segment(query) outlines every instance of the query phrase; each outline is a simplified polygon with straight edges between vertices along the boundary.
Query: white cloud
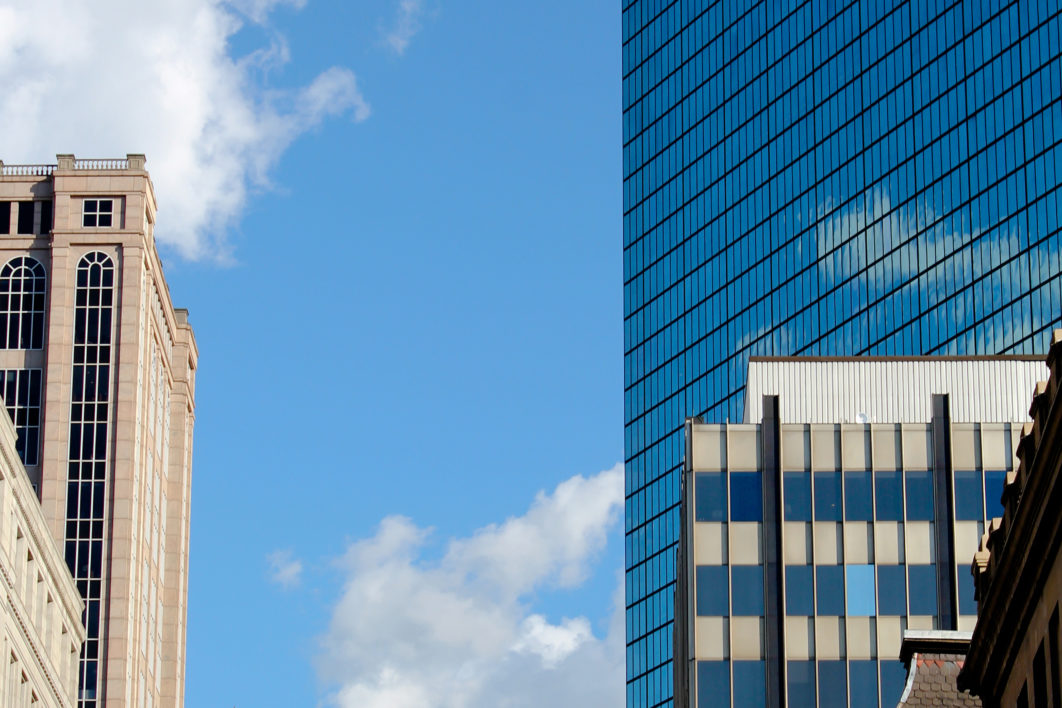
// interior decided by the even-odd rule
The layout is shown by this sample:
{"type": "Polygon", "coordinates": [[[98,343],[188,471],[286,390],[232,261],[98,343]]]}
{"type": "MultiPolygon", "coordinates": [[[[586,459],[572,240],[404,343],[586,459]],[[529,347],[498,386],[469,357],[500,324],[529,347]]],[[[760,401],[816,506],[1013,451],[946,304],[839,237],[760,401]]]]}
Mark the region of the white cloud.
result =
{"type": "Polygon", "coordinates": [[[301,561],[293,557],[291,550],[279,550],[269,555],[268,560],[270,567],[269,576],[271,581],[286,589],[292,588],[300,584],[303,567],[301,561]]]}
{"type": "Polygon", "coordinates": [[[423,0],[399,0],[396,19],[393,25],[384,32],[384,40],[391,49],[400,56],[404,54],[410,42],[421,27],[420,20],[423,10],[423,0]]]}
{"type": "Polygon", "coordinates": [[[281,4],[299,8],[305,0],[241,0],[229,6],[218,0],[97,0],[89,4],[70,0],[40,0],[32,4],[0,4],[0,126],[0,158],[10,163],[53,161],[56,152],[72,152],[82,157],[118,157],[130,152],[145,152],[161,207],[156,237],[189,258],[225,258],[230,254],[225,235],[241,215],[250,190],[268,186],[268,171],[296,138],[329,118],[346,114],[363,121],[370,113],[352,72],[342,67],[328,68],[303,89],[278,89],[268,84],[267,73],[290,58],[283,37],[275,34],[269,45],[240,59],[231,57],[229,40],[242,24],[232,6],[256,22],[265,22],[268,12],[281,4]]]}
{"type": "Polygon", "coordinates": [[[566,617],[552,622],[531,606],[536,589],[575,587],[587,578],[610,533],[615,533],[623,503],[623,473],[620,465],[591,477],[574,476],[548,494],[540,493],[525,514],[481,529],[468,538],[451,539],[439,561],[426,561],[424,551],[431,532],[400,516],[383,519],[375,536],[352,543],[341,563],[347,578],[322,644],[318,667],[323,679],[336,688],[328,698],[338,708],[481,708],[503,706],[577,705],[593,708],[620,705],[624,699],[623,587],[613,598],[612,622],[604,637],[596,636],[587,617],[566,617]]]}

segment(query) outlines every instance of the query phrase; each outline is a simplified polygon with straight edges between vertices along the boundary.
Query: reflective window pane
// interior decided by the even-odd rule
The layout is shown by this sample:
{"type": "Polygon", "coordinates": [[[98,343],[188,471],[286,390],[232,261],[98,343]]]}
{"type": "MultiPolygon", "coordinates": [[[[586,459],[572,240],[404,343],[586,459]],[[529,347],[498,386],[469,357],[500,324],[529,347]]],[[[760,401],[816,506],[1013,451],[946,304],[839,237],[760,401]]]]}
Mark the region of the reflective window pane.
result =
{"type": "Polygon", "coordinates": [[[809,616],[813,614],[813,566],[785,566],[786,595],[786,614],[791,615],[798,615],[809,616]]]}
{"type": "Polygon", "coordinates": [[[848,708],[846,665],[844,661],[819,661],[819,708],[848,708]]]}
{"type": "Polygon", "coordinates": [[[874,567],[870,565],[850,565],[845,568],[846,574],[847,600],[848,614],[854,616],[870,616],[875,614],[875,596],[874,567]]]}
{"type": "Polygon", "coordinates": [[[937,601],[936,570],[935,565],[909,565],[908,570],[909,577],[910,615],[937,615],[937,601]]]}
{"type": "Polygon", "coordinates": [[[816,566],[817,613],[821,615],[844,615],[844,585],[843,566],[816,566]]]}
{"type": "Polygon", "coordinates": [[[932,475],[929,470],[909,470],[905,472],[906,484],[907,520],[933,520],[933,504],[934,496],[933,492],[932,475]]]}
{"type": "Polygon", "coordinates": [[[783,476],[784,490],[784,519],[792,521],[812,521],[811,508],[811,474],[806,472],[785,472],[783,476]]]}
{"type": "Polygon", "coordinates": [[[955,519],[960,520],[983,520],[982,497],[982,480],[980,472],[968,470],[954,470],[954,485],[955,519]]]}
{"type": "Polygon", "coordinates": [[[907,614],[906,597],[906,578],[905,567],[901,565],[881,565],[877,567],[878,583],[878,615],[903,616],[907,614]]]}
{"type": "Polygon", "coordinates": [[[738,616],[760,616],[764,614],[764,603],[763,566],[731,566],[733,589],[733,605],[732,614],[738,616]]]}
{"type": "Polygon", "coordinates": [[[719,472],[703,473],[705,472],[695,473],[695,491],[696,521],[709,522],[726,520],[726,507],[727,501],[725,473],[719,472]]]}
{"type": "Polygon", "coordinates": [[[963,615],[977,615],[977,604],[975,598],[975,587],[974,580],[969,564],[959,564],[957,568],[958,586],[959,613],[963,615]]]}
{"type": "Polygon", "coordinates": [[[761,474],[757,472],[730,472],[731,498],[731,521],[762,521],[762,489],[761,474]]]}
{"type": "Polygon", "coordinates": [[[877,519],[881,520],[900,521],[904,518],[902,505],[903,491],[901,471],[878,471],[874,472],[875,482],[875,500],[877,519]]]}
{"type": "MultiPolygon", "coordinates": [[[[851,661],[849,665],[850,691],[850,705],[854,707],[873,707],[878,699],[878,687],[877,662],[870,660],[861,660],[859,661],[851,661]]],[[[889,708],[894,708],[890,704],[889,708]]]]}
{"type": "Polygon", "coordinates": [[[872,510],[871,475],[870,471],[844,471],[845,516],[846,520],[855,520],[868,521],[873,519],[872,510]]]}
{"type": "Polygon", "coordinates": [[[881,706],[890,708],[899,704],[906,683],[907,673],[905,666],[901,661],[881,659],[880,663],[881,681],[881,706]]]}
{"type": "Polygon", "coordinates": [[[985,487],[986,515],[988,519],[1002,517],[1004,509],[1001,500],[1002,495],[1005,483],[1006,472],[1001,470],[985,470],[985,487]]]}
{"type": "Polygon", "coordinates": [[[696,611],[699,616],[725,616],[729,614],[729,594],[727,566],[697,566],[695,571],[696,577],[696,611]]]}
{"type": "Polygon", "coordinates": [[[841,520],[841,472],[819,471],[814,473],[815,519],[820,521],[827,520],[841,520]]]}
{"type": "Polygon", "coordinates": [[[812,707],[816,705],[815,668],[815,661],[789,661],[787,665],[788,700],[788,706],[805,706],[812,707]]]}
{"type": "Polygon", "coordinates": [[[735,706],[766,706],[766,686],[765,665],[763,661],[733,661],[733,668],[734,685],[733,696],[735,706]]]}
{"type": "Polygon", "coordinates": [[[729,662],[721,661],[697,661],[697,708],[714,708],[721,705],[728,705],[730,698],[730,685],[729,662]]]}

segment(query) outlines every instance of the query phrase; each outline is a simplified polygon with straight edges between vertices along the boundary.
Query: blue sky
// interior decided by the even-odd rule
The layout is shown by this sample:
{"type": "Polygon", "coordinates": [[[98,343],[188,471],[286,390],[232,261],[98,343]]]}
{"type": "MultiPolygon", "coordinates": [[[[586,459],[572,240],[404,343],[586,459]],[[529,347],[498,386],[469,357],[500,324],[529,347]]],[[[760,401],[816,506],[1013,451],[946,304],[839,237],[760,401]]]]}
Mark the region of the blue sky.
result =
{"type": "Polygon", "coordinates": [[[105,0],[88,16],[72,1],[50,0],[31,9],[0,1],[0,27],[37,22],[57,39],[49,43],[0,31],[0,80],[19,89],[0,101],[0,157],[7,162],[49,162],[58,151],[96,158],[145,151],[160,200],[158,232],[174,303],[190,309],[201,353],[197,400],[188,630],[187,706],[389,705],[480,706],[515,697],[514,705],[614,705],[622,699],[622,620],[615,607],[622,567],[621,172],[619,10],[613,1],[489,3],[454,0],[286,0],[168,0],[157,5],[105,0]],[[126,29],[95,45],[77,26],[112,21],[126,29]]]}

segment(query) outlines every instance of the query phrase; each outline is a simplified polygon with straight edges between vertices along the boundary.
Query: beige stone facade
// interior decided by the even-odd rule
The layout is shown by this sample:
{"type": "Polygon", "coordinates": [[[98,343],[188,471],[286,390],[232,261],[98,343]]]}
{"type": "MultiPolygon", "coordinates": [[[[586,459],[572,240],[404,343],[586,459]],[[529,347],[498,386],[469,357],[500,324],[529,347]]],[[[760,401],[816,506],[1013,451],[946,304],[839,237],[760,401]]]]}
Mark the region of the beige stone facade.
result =
{"type": "Polygon", "coordinates": [[[4,590],[0,604],[0,657],[7,659],[0,664],[0,704],[7,706],[32,706],[70,708],[77,705],[79,656],[85,635],[81,618],[83,603],[57,544],[54,540],[15,448],[15,432],[9,420],[0,415],[0,580],[4,590]]]}
{"type": "Polygon", "coordinates": [[[1003,494],[1004,510],[1002,516],[992,520],[974,555],[971,567],[976,584],[978,618],[958,685],[980,696],[986,707],[1062,706],[1062,630],[1059,617],[1062,610],[1062,408],[1059,404],[1062,384],[1062,330],[1055,330],[1048,359],[1049,379],[1037,385],[1030,409],[1032,421],[1024,426],[1017,450],[1015,469],[1008,475],[1003,494]]]}
{"type": "Polygon", "coordinates": [[[143,154],[115,160],[80,160],[60,154],[56,165],[0,165],[0,223],[0,291],[0,326],[6,321],[9,335],[0,335],[0,385],[19,432],[20,447],[52,533],[64,552],[86,604],[87,637],[81,665],[79,708],[183,706],[192,432],[194,424],[194,376],[198,353],[186,311],[173,309],[154,239],[156,201],[143,154]],[[37,347],[32,335],[39,322],[16,317],[13,295],[5,315],[4,287],[19,291],[24,311],[36,288],[44,288],[43,342],[37,347]],[[42,383],[38,405],[21,393],[24,384],[33,385],[38,375],[42,383]]]}

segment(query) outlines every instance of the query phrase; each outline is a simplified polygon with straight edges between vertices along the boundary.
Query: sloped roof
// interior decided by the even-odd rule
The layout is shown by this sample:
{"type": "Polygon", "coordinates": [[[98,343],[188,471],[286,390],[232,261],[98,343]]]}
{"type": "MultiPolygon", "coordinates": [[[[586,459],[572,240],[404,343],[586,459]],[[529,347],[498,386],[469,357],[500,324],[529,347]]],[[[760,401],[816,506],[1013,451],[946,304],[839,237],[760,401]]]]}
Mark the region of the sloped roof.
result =
{"type": "Polygon", "coordinates": [[[982,707],[981,699],[966,692],[960,692],[955,682],[964,660],[964,654],[916,653],[911,657],[907,685],[898,707],[909,706],[982,707]]]}

